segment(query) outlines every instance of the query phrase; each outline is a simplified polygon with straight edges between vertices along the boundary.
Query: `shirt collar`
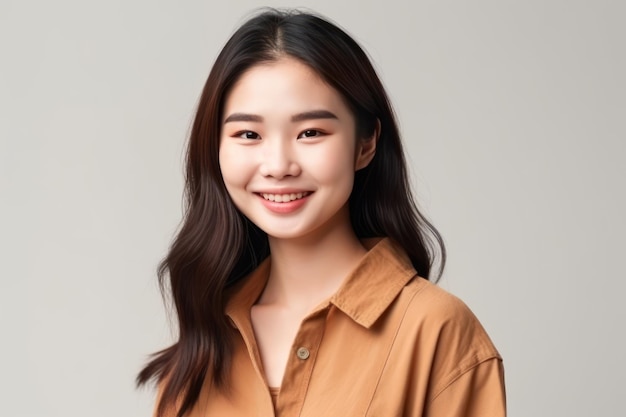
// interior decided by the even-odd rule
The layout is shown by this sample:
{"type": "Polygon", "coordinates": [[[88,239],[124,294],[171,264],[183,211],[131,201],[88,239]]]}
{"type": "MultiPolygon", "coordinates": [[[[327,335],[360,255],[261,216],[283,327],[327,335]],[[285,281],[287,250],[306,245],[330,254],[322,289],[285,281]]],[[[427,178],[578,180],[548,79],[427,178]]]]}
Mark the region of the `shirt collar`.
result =
{"type": "Polygon", "coordinates": [[[369,328],[384,312],[404,287],[416,274],[409,258],[403,250],[389,238],[382,239],[367,239],[362,242],[369,251],[344,282],[335,295],[329,301],[362,326],[369,328]]]}
{"type": "MultiPolygon", "coordinates": [[[[407,255],[401,247],[388,238],[363,239],[362,243],[368,251],[361,261],[347,277],[337,292],[325,304],[331,303],[362,326],[368,328],[379,318],[397,296],[405,285],[415,276],[416,272],[407,255]]],[[[226,313],[237,326],[249,320],[251,307],[260,296],[268,280],[270,268],[269,256],[249,275],[233,288],[233,292],[227,304],[226,313]]]]}

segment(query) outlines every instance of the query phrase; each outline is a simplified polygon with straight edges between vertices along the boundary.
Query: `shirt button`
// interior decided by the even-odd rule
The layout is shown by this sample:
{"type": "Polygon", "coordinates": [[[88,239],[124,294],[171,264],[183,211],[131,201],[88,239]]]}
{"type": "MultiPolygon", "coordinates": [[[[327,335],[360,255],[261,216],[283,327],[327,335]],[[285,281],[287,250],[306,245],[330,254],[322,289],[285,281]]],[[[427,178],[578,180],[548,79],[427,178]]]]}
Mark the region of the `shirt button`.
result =
{"type": "Polygon", "coordinates": [[[304,347],[300,347],[297,351],[297,355],[299,359],[305,360],[310,357],[310,353],[308,349],[304,347]]]}

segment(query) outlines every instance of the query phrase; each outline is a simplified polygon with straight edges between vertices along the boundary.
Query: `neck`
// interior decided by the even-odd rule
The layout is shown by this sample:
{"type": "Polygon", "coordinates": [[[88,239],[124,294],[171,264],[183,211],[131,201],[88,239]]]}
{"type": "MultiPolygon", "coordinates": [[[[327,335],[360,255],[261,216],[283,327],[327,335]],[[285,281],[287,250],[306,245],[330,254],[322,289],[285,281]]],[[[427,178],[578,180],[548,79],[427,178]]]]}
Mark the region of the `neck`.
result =
{"type": "Polygon", "coordinates": [[[315,233],[299,239],[283,239],[269,238],[271,263],[271,269],[268,283],[259,301],[262,304],[276,304],[284,307],[310,310],[336,292],[345,278],[354,268],[365,254],[366,250],[361,244],[352,228],[348,218],[329,228],[325,232],[315,233]]]}

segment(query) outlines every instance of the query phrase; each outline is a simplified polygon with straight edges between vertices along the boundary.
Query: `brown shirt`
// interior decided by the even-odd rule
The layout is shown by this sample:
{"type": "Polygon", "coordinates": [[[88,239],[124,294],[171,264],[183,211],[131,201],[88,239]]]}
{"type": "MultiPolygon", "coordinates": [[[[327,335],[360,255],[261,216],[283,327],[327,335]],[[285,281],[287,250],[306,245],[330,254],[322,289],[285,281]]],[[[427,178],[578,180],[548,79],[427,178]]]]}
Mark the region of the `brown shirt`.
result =
{"type": "Polygon", "coordinates": [[[240,283],[227,307],[227,312],[236,330],[230,392],[226,393],[212,389],[207,382],[203,388],[198,402],[189,415],[193,417],[270,417],[370,416],[375,417],[399,416],[408,417],[498,417],[506,415],[503,371],[501,358],[477,319],[461,301],[428,281],[417,276],[405,252],[388,239],[377,240],[362,261],[346,279],[336,294],[309,314],[302,322],[294,342],[280,389],[271,391],[266,384],[250,318],[251,307],[259,297],[268,279],[269,260],[264,261],[250,276],[240,283]]]}

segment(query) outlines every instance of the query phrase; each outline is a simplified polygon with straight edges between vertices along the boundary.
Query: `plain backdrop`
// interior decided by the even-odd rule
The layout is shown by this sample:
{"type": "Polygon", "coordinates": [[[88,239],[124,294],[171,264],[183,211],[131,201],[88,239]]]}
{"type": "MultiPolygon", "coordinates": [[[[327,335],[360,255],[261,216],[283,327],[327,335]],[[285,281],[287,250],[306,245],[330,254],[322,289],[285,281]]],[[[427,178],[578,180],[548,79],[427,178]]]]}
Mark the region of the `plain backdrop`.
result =
{"type": "Polygon", "coordinates": [[[561,416],[626,415],[623,376],[626,372],[624,241],[626,129],[626,3],[606,0],[448,1],[185,1],[112,0],[0,1],[0,415],[9,417],[148,416],[152,411],[153,391],[134,389],[134,379],[148,355],[172,341],[167,318],[157,289],[155,271],[180,221],[184,146],[197,100],[215,56],[235,28],[258,6],[307,6],[333,19],[355,37],[371,55],[397,110],[419,203],[446,239],[450,259],[441,285],[463,299],[479,317],[504,357],[510,416],[561,416]]]}

